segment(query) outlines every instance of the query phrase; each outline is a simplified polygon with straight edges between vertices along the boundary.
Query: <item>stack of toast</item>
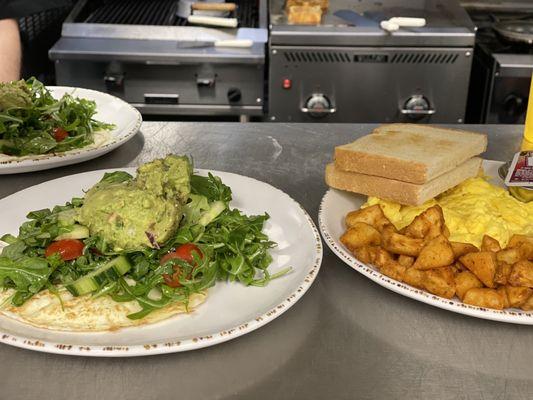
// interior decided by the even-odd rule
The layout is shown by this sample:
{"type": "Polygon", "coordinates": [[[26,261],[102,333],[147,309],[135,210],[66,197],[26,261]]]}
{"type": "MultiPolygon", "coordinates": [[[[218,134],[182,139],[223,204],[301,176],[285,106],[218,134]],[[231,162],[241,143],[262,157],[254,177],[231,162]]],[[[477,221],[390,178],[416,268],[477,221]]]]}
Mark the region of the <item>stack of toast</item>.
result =
{"type": "Polygon", "coordinates": [[[419,205],[469,178],[477,176],[481,166],[482,158],[476,157],[487,149],[487,137],[483,134],[459,130],[439,128],[426,125],[408,124],[390,124],[378,127],[370,134],[362,137],[351,143],[335,147],[335,161],[327,165],[325,176],[326,182],[330,187],[385,199],[408,205],[419,205]]]}

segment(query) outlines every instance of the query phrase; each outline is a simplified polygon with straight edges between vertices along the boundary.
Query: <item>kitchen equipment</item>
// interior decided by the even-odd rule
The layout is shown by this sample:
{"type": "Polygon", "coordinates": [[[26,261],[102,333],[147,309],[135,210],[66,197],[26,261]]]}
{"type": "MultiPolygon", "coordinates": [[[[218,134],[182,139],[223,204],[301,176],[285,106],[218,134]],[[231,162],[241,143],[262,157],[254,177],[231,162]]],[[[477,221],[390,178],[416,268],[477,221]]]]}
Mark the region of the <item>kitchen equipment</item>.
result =
{"type": "Polygon", "coordinates": [[[178,48],[196,48],[209,47],[213,46],[223,48],[221,47],[232,48],[248,48],[253,45],[253,41],[249,39],[237,39],[233,40],[229,40],[207,41],[193,41],[187,42],[181,41],[177,43],[178,48]]]}
{"type": "Polygon", "coordinates": [[[274,0],[270,2],[270,48],[268,116],[270,120],[308,122],[312,121],[331,122],[390,122],[394,121],[448,123],[464,121],[467,94],[475,35],[474,27],[465,11],[460,7],[457,1],[429,0],[422,2],[411,2],[403,0],[391,0],[384,2],[338,0],[330,3],[329,9],[322,16],[321,24],[316,26],[288,25],[282,0],[274,0]],[[417,27],[401,27],[395,32],[384,31],[379,25],[381,21],[400,17],[416,18],[417,27]],[[354,14],[358,19],[347,22],[354,14]]]}
{"type": "Polygon", "coordinates": [[[524,124],[529,95],[529,90],[533,68],[533,47],[532,43],[533,35],[533,4],[528,1],[500,2],[493,1],[485,3],[475,2],[464,3],[470,16],[477,27],[477,31],[467,109],[466,122],[474,123],[524,124]]]}
{"type": "Polygon", "coordinates": [[[153,0],[149,2],[141,0],[80,0],[63,24],[61,39],[52,47],[49,54],[55,65],[57,81],[60,85],[86,87],[110,93],[127,101],[146,114],[214,115],[241,116],[263,116],[265,63],[265,44],[267,40],[266,9],[266,0],[251,1],[237,0],[235,14],[239,22],[239,29],[223,28],[217,29],[190,25],[186,19],[177,16],[177,2],[173,0],[153,0]],[[239,44],[237,48],[228,46],[228,43],[239,44]]]}
{"type": "Polygon", "coordinates": [[[193,12],[198,15],[203,15],[219,17],[224,17],[228,15],[230,11],[234,11],[236,9],[236,5],[233,3],[225,3],[220,1],[214,2],[215,1],[203,2],[187,0],[178,0],[178,6],[177,10],[176,15],[182,18],[186,18],[192,14],[193,12]],[[207,7],[202,8],[203,4],[207,5],[207,7]]]}

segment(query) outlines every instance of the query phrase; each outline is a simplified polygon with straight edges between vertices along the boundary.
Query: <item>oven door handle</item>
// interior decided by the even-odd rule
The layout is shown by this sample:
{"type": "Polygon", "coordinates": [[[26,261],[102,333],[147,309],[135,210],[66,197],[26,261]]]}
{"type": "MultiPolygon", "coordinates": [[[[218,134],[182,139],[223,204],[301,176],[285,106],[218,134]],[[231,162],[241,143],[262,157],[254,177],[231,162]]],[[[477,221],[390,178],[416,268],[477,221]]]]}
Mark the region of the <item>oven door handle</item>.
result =
{"type": "Polygon", "coordinates": [[[436,110],[431,108],[429,109],[418,109],[420,110],[412,109],[406,109],[404,108],[400,110],[401,114],[406,115],[432,115],[436,113],[436,110]]]}
{"type": "Polygon", "coordinates": [[[320,114],[318,113],[328,114],[332,114],[336,112],[338,110],[334,107],[330,108],[318,109],[311,109],[306,107],[302,107],[301,110],[304,113],[315,113],[320,114]]]}

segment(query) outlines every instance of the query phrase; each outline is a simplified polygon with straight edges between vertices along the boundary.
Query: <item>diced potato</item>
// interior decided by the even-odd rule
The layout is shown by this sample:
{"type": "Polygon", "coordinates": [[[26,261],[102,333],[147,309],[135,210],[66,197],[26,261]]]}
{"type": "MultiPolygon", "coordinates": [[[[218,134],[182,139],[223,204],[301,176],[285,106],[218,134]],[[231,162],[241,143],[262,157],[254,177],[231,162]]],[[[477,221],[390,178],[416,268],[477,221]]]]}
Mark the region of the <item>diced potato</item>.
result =
{"type": "Polygon", "coordinates": [[[519,245],[518,248],[520,256],[521,259],[525,259],[528,260],[533,261],[533,243],[530,243],[526,242],[519,245]]]}
{"type": "Polygon", "coordinates": [[[502,297],[495,289],[483,288],[473,288],[468,290],[464,296],[463,301],[464,303],[476,306],[500,310],[502,310],[504,305],[504,301],[502,297]]]}
{"type": "Polygon", "coordinates": [[[503,302],[503,308],[509,308],[510,306],[509,300],[505,286],[501,286],[496,289],[498,293],[501,297],[503,302]]]}
{"type": "Polygon", "coordinates": [[[516,234],[514,234],[509,241],[507,245],[507,248],[513,248],[518,247],[522,244],[524,243],[528,243],[533,244],[533,237],[531,236],[516,234]]]}
{"type": "Polygon", "coordinates": [[[414,238],[429,240],[435,238],[443,233],[444,223],[444,218],[442,210],[440,206],[436,205],[427,209],[422,213],[416,217],[414,219],[407,227],[405,231],[405,235],[414,238]]]}
{"type": "Polygon", "coordinates": [[[422,249],[418,257],[412,266],[416,269],[424,270],[448,266],[454,262],[454,256],[452,248],[448,240],[442,235],[440,235],[428,241],[422,249]]]}
{"type": "Polygon", "coordinates": [[[391,223],[387,218],[378,204],[354,211],[348,213],[345,219],[346,226],[349,228],[354,227],[356,223],[361,222],[368,224],[380,231],[386,225],[391,223]]]}
{"type": "Polygon", "coordinates": [[[456,275],[454,279],[456,288],[456,293],[459,299],[463,300],[464,295],[472,288],[479,288],[484,287],[482,283],[474,274],[469,271],[462,271],[456,275]]]}
{"type": "Polygon", "coordinates": [[[509,307],[519,307],[523,305],[529,298],[533,293],[533,289],[526,287],[515,287],[508,284],[505,288],[507,296],[509,303],[509,307]]]}
{"type": "Polygon", "coordinates": [[[523,260],[518,262],[513,265],[509,277],[508,281],[510,285],[517,286],[525,286],[533,288],[533,262],[527,260],[523,260]]]}
{"type": "Polygon", "coordinates": [[[496,268],[496,257],[494,252],[478,252],[476,253],[469,253],[461,257],[460,258],[461,263],[473,273],[474,273],[479,280],[486,286],[490,288],[494,288],[494,280],[496,268]]]}
{"type": "Polygon", "coordinates": [[[378,246],[363,246],[358,248],[353,251],[354,256],[360,261],[367,264],[372,263],[374,263],[376,256],[377,252],[379,248],[378,246]]]}
{"type": "Polygon", "coordinates": [[[524,304],[521,305],[520,308],[525,311],[532,311],[533,309],[533,295],[529,297],[524,304]]]}
{"type": "Polygon", "coordinates": [[[451,266],[452,269],[455,275],[463,271],[467,271],[467,269],[460,261],[456,260],[451,266]]]}
{"type": "Polygon", "coordinates": [[[372,226],[362,222],[356,222],[353,226],[346,231],[341,237],[340,240],[350,251],[354,251],[356,249],[360,247],[372,245],[379,245],[381,242],[381,236],[378,230],[372,226]]]}
{"type": "Polygon", "coordinates": [[[495,239],[488,235],[484,235],[482,239],[481,250],[482,251],[488,251],[497,252],[501,250],[501,247],[499,242],[495,239]]]}
{"type": "Polygon", "coordinates": [[[383,247],[387,250],[393,253],[397,254],[401,254],[409,256],[417,256],[424,245],[423,239],[417,239],[413,238],[393,232],[390,230],[383,230],[383,247]]]}
{"type": "Polygon", "coordinates": [[[404,282],[414,287],[421,288],[423,288],[423,284],[425,273],[425,271],[418,270],[411,267],[406,269],[405,273],[403,278],[404,282]]]}
{"type": "Polygon", "coordinates": [[[380,247],[379,246],[375,252],[374,261],[374,265],[375,265],[380,268],[384,266],[386,263],[394,261],[393,257],[389,252],[384,249],[380,247]]]}
{"type": "Polygon", "coordinates": [[[511,265],[504,262],[498,262],[497,260],[496,273],[495,271],[494,282],[497,284],[501,285],[505,285],[508,283],[508,279],[511,271],[512,266],[511,265]]]}
{"type": "Polygon", "coordinates": [[[396,261],[389,261],[380,267],[380,272],[387,276],[391,278],[399,281],[402,282],[403,280],[406,269],[406,267],[400,264],[396,261]]]}
{"type": "Polygon", "coordinates": [[[474,252],[478,252],[479,250],[477,247],[469,243],[453,242],[453,240],[450,244],[452,248],[454,255],[456,259],[466,254],[474,252]]]}
{"type": "Polygon", "coordinates": [[[408,268],[411,267],[414,262],[414,257],[404,255],[400,255],[397,261],[402,265],[408,268]]]}
{"type": "Polygon", "coordinates": [[[511,265],[517,262],[521,259],[519,249],[517,248],[507,248],[509,249],[502,250],[496,253],[496,257],[499,262],[504,262],[511,265]]]}
{"type": "Polygon", "coordinates": [[[430,269],[424,271],[425,273],[423,281],[423,287],[429,292],[438,296],[448,298],[452,298],[455,294],[456,290],[453,271],[450,267],[439,267],[441,268],[430,269]]]}

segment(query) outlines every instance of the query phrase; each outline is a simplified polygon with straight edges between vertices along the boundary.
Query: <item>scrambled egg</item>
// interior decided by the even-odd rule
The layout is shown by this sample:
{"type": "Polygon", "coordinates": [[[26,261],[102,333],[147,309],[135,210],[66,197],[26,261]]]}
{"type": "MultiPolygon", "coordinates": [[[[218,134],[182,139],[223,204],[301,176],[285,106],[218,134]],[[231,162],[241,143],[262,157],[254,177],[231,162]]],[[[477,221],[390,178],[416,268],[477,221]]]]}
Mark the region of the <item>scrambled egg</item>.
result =
{"type": "Polygon", "coordinates": [[[507,242],[513,234],[520,234],[533,235],[533,202],[523,203],[514,198],[503,188],[495,186],[482,177],[477,177],[469,179],[435,198],[419,206],[407,206],[373,197],[369,197],[363,208],[379,203],[388,219],[399,229],[409,224],[415,217],[426,209],[436,204],[442,207],[446,224],[451,233],[450,240],[454,241],[471,243],[479,247],[481,243],[483,235],[487,234],[499,241],[502,247],[506,246],[507,242]]]}

